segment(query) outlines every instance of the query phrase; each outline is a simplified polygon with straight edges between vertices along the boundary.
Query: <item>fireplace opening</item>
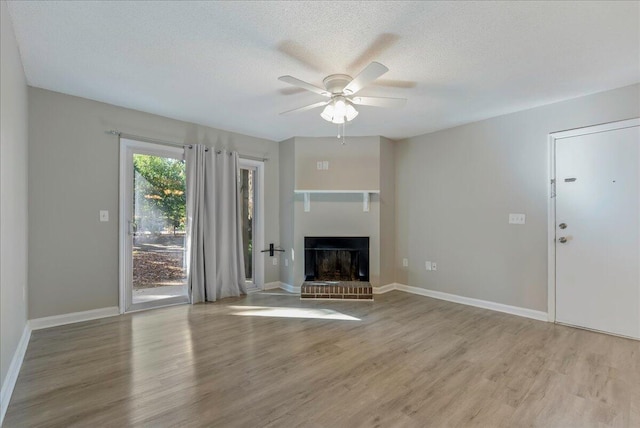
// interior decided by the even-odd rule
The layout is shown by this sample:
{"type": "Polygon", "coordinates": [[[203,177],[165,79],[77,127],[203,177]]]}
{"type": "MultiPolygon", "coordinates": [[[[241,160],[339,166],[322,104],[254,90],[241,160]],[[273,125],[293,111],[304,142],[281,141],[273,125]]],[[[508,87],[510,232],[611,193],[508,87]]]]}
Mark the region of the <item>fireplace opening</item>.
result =
{"type": "Polygon", "coordinates": [[[369,237],[305,237],[305,281],[369,281],[369,237]]]}

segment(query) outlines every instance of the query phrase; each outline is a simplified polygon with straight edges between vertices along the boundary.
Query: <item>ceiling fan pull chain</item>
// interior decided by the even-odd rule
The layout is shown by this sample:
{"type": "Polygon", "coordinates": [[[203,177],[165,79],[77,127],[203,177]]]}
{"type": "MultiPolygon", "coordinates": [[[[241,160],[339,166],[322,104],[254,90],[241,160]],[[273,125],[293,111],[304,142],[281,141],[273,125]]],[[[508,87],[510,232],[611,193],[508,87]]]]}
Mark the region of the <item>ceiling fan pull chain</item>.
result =
{"type": "Polygon", "coordinates": [[[341,125],[343,126],[342,139],[342,143],[341,143],[343,146],[346,145],[345,139],[346,127],[346,121],[341,125]]]}

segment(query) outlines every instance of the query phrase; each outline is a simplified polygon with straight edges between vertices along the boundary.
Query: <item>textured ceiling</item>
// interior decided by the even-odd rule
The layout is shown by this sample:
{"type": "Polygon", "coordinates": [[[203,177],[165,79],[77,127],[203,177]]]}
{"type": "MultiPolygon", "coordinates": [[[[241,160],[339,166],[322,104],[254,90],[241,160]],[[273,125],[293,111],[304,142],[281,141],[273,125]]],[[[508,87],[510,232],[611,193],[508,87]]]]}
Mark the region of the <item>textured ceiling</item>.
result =
{"type": "Polygon", "coordinates": [[[396,110],[359,106],[360,115],[347,126],[347,135],[382,135],[395,140],[557,101],[640,82],[640,7],[636,2],[224,2],[9,1],[9,10],[15,27],[27,79],[30,85],[276,141],[295,136],[334,136],[338,128],[320,118],[320,109],[281,117],[280,112],[322,100],[319,95],[300,91],[276,79],[286,73],[321,87],[324,76],[335,73],[356,74],[372,60],[381,62],[391,70],[376,83],[362,90],[360,95],[408,98],[406,106],[396,110]]]}

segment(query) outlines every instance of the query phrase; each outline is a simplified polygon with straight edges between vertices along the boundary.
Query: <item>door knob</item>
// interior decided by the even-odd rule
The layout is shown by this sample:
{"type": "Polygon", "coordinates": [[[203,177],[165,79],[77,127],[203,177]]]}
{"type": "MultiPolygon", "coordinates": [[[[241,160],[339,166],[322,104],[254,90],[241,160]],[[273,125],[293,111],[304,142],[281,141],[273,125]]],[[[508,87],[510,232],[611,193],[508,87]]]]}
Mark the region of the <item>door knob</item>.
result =
{"type": "Polygon", "coordinates": [[[567,227],[566,223],[560,223],[558,227],[561,229],[566,229],[567,227]]]}
{"type": "Polygon", "coordinates": [[[564,237],[560,237],[559,240],[560,243],[565,243],[567,242],[567,238],[563,236],[564,237]]]}

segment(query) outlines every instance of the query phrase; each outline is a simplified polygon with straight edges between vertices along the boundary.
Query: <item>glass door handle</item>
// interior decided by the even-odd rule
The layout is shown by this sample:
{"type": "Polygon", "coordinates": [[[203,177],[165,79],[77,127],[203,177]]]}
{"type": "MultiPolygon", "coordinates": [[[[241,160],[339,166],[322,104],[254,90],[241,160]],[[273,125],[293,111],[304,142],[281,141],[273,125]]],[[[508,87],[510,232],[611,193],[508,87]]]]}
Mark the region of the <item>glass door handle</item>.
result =
{"type": "Polygon", "coordinates": [[[128,234],[130,235],[134,235],[135,231],[135,222],[134,222],[130,220],[128,222],[128,234]]]}

